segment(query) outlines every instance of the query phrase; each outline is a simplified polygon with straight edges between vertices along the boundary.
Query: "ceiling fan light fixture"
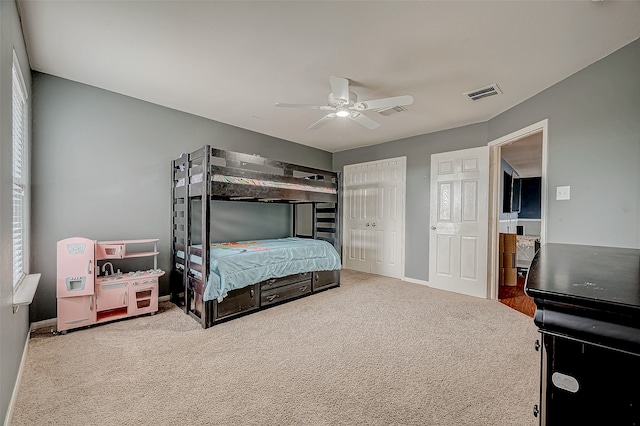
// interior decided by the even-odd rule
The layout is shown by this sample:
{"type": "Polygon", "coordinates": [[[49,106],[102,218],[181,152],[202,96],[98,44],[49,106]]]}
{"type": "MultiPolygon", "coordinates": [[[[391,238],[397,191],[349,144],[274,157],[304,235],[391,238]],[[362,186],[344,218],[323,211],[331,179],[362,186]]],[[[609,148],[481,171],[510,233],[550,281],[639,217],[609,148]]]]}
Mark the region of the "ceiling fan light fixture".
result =
{"type": "Polygon", "coordinates": [[[347,118],[371,130],[378,128],[381,124],[359,111],[372,110],[380,111],[395,108],[400,108],[405,105],[409,105],[413,103],[413,97],[410,95],[405,95],[369,100],[362,102],[358,102],[357,95],[349,90],[349,80],[342,77],[330,76],[331,93],[328,96],[328,105],[314,105],[282,103],[276,103],[275,107],[283,107],[290,108],[294,107],[315,109],[330,112],[309,127],[310,130],[318,129],[326,123],[336,118],[347,118]]]}
{"type": "Polygon", "coordinates": [[[344,118],[349,116],[350,114],[350,112],[348,108],[346,107],[339,107],[335,113],[337,117],[339,117],[344,118]]]}

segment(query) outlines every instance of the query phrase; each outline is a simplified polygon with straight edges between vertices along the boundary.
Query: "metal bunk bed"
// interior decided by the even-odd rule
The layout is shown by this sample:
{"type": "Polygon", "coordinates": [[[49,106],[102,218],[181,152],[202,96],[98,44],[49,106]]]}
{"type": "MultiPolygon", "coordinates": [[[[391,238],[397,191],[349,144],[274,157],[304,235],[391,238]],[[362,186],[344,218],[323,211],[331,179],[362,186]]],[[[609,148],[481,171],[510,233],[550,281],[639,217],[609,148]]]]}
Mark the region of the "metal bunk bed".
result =
{"type": "Polygon", "coordinates": [[[205,300],[204,296],[210,272],[211,219],[216,220],[210,201],[235,201],[292,204],[291,236],[326,241],[335,249],[339,261],[340,246],[339,173],[271,160],[258,156],[216,149],[207,145],[196,151],[183,154],[172,162],[172,245],[171,300],[206,328],[226,320],[341,285],[339,270],[307,271],[286,276],[275,277],[232,290],[222,299],[205,300]],[[298,210],[300,205],[311,205],[311,236],[298,233],[299,223],[298,210]]]}

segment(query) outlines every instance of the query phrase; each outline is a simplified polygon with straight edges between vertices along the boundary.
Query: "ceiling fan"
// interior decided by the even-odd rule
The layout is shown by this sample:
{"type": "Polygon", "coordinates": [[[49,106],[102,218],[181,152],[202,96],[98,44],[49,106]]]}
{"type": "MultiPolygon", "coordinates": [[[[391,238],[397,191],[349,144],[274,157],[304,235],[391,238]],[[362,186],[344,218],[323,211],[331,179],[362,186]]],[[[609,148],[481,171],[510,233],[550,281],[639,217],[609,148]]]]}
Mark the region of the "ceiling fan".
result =
{"type": "Polygon", "coordinates": [[[298,108],[305,108],[316,109],[324,111],[331,111],[308,128],[312,130],[319,128],[328,122],[337,118],[348,118],[369,129],[375,129],[381,125],[361,112],[367,110],[379,110],[392,107],[409,105],[413,103],[413,97],[409,95],[405,95],[372,100],[360,101],[357,100],[357,95],[349,90],[349,80],[341,77],[331,76],[330,83],[332,91],[328,97],[328,105],[315,105],[280,103],[276,103],[275,107],[298,108]]]}

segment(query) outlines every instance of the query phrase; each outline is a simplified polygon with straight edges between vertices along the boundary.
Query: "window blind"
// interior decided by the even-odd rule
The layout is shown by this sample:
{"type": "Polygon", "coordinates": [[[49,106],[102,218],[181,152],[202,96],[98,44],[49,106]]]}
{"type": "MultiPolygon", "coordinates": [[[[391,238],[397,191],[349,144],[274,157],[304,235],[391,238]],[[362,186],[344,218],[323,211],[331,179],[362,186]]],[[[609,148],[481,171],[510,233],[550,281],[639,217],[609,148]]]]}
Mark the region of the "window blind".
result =
{"type": "Polygon", "coordinates": [[[13,229],[12,233],[13,239],[13,287],[17,286],[26,274],[26,261],[25,257],[26,237],[26,198],[27,184],[26,161],[26,145],[27,141],[26,128],[26,92],[19,68],[14,57],[12,77],[13,86],[12,93],[13,103],[12,107],[13,117],[13,153],[12,157],[13,171],[13,229]]]}

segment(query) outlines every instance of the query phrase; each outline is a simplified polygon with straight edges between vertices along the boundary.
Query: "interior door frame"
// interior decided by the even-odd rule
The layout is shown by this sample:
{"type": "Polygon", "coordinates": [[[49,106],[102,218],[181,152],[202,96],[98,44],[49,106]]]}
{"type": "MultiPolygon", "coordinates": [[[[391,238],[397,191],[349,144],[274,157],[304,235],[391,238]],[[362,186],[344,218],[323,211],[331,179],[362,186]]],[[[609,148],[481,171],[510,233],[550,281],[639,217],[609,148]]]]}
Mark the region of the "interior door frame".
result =
{"type": "MultiPolygon", "coordinates": [[[[405,281],[405,264],[406,218],[406,190],[407,168],[407,156],[402,156],[400,157],[388,158],[359,163],[349,164],[343,166],[342,175],[342,187],[343,189],[347,186],[346,181],[346,169],[349,167],[370,165],[394,161],[399,161],[403,163],[403,171],[401,183],[402,190],[402,205],[400,215],[402,219],[400,234],[400,256],[401,280],[405,281]]],[[[343,234],[341,245],[342,261],[344,267],[346,256],[346,251],[345,238],[343,234]]],[[[341,219],[343,228],[346,223],[347,217],[347,210],[343,206],[342,218],[341,219]]],[[[346,191],[343,190],[341,204],[346,207],[346,191]]]]}
{"type": "Polygon", "coordinates": [[[489,142],[490,154],[489,213],[489,250],[487,270],[490,287],[490,299],[498,299],[499,277],[498,271],[499,259],[498,239],[500,202],[500,174],[501,146],[514,142],[535,133],[542,132],[542,165],[541,188],[541,223],[540,242],[542,246],[546,242],[547,224],[548,195],[547,180],[548,144],[548,118],[489,142]]]}

